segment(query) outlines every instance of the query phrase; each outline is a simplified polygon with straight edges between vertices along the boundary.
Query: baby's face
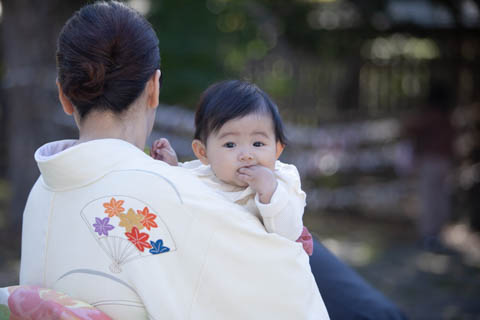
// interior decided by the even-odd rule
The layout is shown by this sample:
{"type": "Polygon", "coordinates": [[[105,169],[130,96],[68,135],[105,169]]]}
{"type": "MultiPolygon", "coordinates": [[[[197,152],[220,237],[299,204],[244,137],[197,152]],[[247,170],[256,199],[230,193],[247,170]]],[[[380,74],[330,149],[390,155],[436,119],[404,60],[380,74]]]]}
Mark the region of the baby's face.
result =
{"type": "Polygon", "coordinates": [[[217,177],[224,182],[230,184],[242,187],[247,187],[246,183],[238,179],[237,173],[240,168],[249,166],[260,165],[268,168],[274,171],[275,163],[278,157],[277,150],[282,147],[276,141],[274,130],[273,121],[269,115],[261,114],[250,114],[244,117],[231,120],[227,122],[216,133],[211,133],[207,139],[206,148],[206,156],[211,167],[217,177]]]}

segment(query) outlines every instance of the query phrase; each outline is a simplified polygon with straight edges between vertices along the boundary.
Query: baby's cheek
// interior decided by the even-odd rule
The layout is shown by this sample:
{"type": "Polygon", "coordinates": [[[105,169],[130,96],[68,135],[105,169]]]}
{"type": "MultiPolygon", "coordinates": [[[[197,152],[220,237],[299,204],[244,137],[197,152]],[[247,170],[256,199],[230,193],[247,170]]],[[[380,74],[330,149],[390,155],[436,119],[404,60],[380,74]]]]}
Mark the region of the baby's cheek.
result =
{"type": "Polygon", "coordinates": [[[212,169],[216,176],[222,180],[227,180],[231,179],[231,175],[232,177],[234,173],[233,173],[225,167],[217,164],[212,164],[212,169]]]}

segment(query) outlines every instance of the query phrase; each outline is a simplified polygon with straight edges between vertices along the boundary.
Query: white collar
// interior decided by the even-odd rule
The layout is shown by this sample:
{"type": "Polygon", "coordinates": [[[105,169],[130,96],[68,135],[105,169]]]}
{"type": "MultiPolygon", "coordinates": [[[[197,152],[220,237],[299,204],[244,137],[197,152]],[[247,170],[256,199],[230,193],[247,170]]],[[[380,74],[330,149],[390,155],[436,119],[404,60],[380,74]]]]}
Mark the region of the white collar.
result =
{"type": "Polygon", "coordinates": [[[138,157],[148,157],[145,153],[133,145],[123,140],[115,139],[99,139],[77,144],[78,140],[64,140],[47,143],[38,149],[35,153],[35,158],[41,173],[44,184],[49,188],[57,191],[75,188],[93,182],[112,170],[127,159],[138,157]]]}

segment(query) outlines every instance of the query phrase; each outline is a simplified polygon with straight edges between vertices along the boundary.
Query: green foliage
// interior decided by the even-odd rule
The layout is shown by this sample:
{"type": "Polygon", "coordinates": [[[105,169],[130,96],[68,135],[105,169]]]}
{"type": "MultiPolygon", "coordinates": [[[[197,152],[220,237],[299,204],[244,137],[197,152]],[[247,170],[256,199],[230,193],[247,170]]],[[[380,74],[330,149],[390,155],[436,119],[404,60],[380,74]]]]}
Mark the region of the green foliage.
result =
{"type": "MultiPolygon", "coordinates": [[[[257,10],[250,8],[251,2],[235,0],[186,0],[182,1],[153,1],[149,19],[156,30],[160,40],[164,86],[161,93],[162,102],[193,107],[200,93],[211,83],[227,78],[246,78],[245,69],[249,62],[261,60],[272,47],[261,33],[258,18],[253,15],[257,10]]],[[[285,79],[268,79],[268,86],[274,89],[281,90],[285,87],[285,79]]]]}
{"type": "Polygon", "coordinates": [[[170,104],[178,104],[193,108],[201,92],[211,83],[226,78],[240,78],[254,81],[268,92],[275,100],[288,101],[296,90],[298,85],[294,78],[292,61],[289,62],[284,50],[293,48],[297,51],[303,51],[322,60],[335,59],[358,52],[360,43],[352,40],[348,33],[336,34],[312,29],[308,22],[308,16],[317,9],[317,5],[314,1],[264,0],[253,1],[235,0],[184,0],[182,1],[153,1],[149,19],[159,35],[164,81],[161,96],[161,101],[170,104]]]}
{"type": "MultiPolygon", "coordinates": [[[[392,59],[384,59],[379,66],[374,55],[370,54],[373,41],[379,39],[381,53],[387,50],[383,40],[392,32],[382,28],[382,21],[390,19],[386,2],[381,0],[365,1],[269,0],[186,0],[179,1],[153,0],[149,19],[159,35],[164,85],[161,91],[161,101],[168,104],[176,104],[193,108],[201,92],[211,83],[228,78],[246,79],[256,83],[272,96],[288,120],[308,125],[316,125],[319,121],[331,119],[348,110],[367,113],[371,116],[378,116],[395,108],[402,108],[412,103],[424,86],[419,84],[418,89],[405,99],[404,84],[412,82],[405,78],[403,70],[397,71],[398,63],[392,59]]],[[[392,37],[396,39],[406,35],[394,31],[392,37]]],[[[429,78],[418,75],[424,82],[429,78]]],[[[434,3],[441,0],[429,0],[434,3]]]]}
{"type": "Polygon", "coordinates": [[[186,0],[182,1],[154,1],[149,19],[156,30],[160,40],[160,47],[162,60],[163,86],[161,93],[161,100],[166,103],[192,106],[198,97],[199,92],[211,82],[215,81],[219,75],[219,66],[215,52],[218,45],[218,33],[215,15],[207,9],[204,1],[186,0]]]}

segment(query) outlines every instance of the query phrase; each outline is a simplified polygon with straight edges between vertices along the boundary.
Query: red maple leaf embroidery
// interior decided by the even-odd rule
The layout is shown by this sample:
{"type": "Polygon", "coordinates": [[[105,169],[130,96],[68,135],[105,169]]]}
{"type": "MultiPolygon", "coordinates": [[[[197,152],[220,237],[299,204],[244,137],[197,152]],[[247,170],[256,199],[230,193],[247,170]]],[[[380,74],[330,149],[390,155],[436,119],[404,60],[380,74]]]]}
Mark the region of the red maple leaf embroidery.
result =
{"type": "Polygon", "coordinates": [[[134,244],[137,248],[139,251],[143,252],[145,247],[146,248],[152,248],[151,243],[150,245],[147,241],[149,237],[149,234],[140,232],[139,231],[137,227],[133,227],[131,231],[132,232],[126,232],[125,234],[128,238],[128,240],[134,244]]]}
{"type": "Polygon", "coordinates": [[[150,228],[154,228],[158,227],[158,226],[154,220],[155,220],[156,216],[155,214],[149,212],[149,210],[146,206],[143,210],[137,210],[137,213],[143,216],[144,218],[139,222],[141,222],[143,226],[147,228],[147,230],[150,230],[150,228]]]}

